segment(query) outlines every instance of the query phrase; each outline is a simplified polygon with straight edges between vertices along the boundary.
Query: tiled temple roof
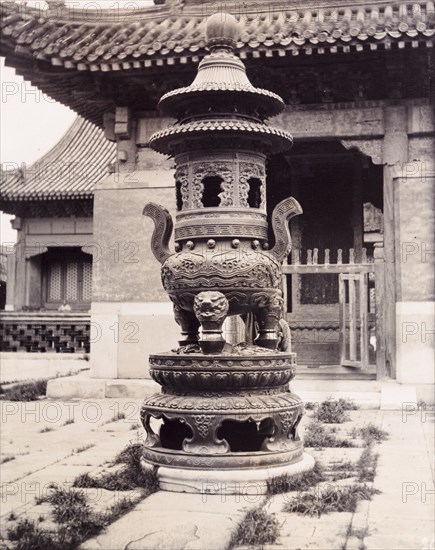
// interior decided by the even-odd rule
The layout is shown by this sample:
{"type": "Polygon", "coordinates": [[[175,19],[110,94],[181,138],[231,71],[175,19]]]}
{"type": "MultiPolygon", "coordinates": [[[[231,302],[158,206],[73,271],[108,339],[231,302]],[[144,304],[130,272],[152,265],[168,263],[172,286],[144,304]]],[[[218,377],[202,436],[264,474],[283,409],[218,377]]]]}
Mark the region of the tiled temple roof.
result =
{"type": "MultiPolygon", "coordinates": [[[[24,9],[13,2],[1,3],[3,46],[5,54],[49,63],[53,66],[80,71],[118,71],[182,63],[197,62],[204,53],[205,43],[204,38],[205,18],[209,15],[206,1],[198,4],[191,1],[167,0],[161,5],[134,10],[130,13],[108,10],[97,12],[64,7],[45,12],[28,7],[24,9]]],[[[414,47],[434,36],[434,2],[378,2],[373,3],[335,6],[321,7],[314,5],[305,7],[289,2],[267,2],[264,13],[258,14],[258,5],[254,13],[242,12],[244,27],[238,43],[242,59],[249,56],[297,54],[301,51],[319,53],[365,49],[375,49],[381,44],[388,48],[393,43],[411,42],[414,47]]]]}
{"type": "Polygon", "coordinates": [[[0,207],[9,201],[32,201],[39,200],[84,199],[92,198],[95,184],[107,175],[109,165],[115,161],[116,153],[116,145],[105,138],[104,133],[94,125],[79,116],[60,141],[45,155],[29,167],[25,167],[12,171],[2,173],[0,201],[0,207]]]}

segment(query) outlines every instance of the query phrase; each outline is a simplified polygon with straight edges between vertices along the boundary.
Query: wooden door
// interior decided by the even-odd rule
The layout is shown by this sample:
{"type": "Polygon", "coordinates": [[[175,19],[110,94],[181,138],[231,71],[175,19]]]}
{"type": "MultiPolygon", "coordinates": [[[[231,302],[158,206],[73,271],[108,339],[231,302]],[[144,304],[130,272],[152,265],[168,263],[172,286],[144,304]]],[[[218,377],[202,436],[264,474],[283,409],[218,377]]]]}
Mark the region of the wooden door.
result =
{"type": "Polygon", "coordinates": [[[369,363],[368,344],[369,340],[368,321],[368,273],[339,273],[339,330],[340,364],[344,366],[367,369],[369,363]]]}

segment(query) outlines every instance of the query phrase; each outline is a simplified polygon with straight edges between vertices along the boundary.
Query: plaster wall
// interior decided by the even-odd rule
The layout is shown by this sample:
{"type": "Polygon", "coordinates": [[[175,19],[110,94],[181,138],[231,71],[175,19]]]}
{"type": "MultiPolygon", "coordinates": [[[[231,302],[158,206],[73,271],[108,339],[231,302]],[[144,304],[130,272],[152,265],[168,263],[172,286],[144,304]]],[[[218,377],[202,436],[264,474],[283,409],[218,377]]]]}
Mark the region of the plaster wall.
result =
{"type": "Polygon", "coordinates": [[[434,236],[435,216],[434,208],[435,204],[435,138],[431,136],[410,138],[408,146],[408,163],[402,166],[394,182],[395,225],[396,229],[396,350],[397,380],[402,383],[429,384],[435,383],[435,350],[434,339],[435,309],[434,305],[435,293],[435,240],[434,236]]]}
{"type": "MultiPolygon", "coordinates": [[[[164,161],[159,167],[157,156],[147,169],[124,173],[117,173],[100,183],[94,195],[94,221],[93,300],[91,314],[91,377],[96,378],[149,378],[148,359],[150,353],[170,350],[176,346],[179,333],[179,328],[174,321],[171,304],[162,286],[160,275],[160,265],[153,255],[151,249],[151,239],[154,229],[153,221],[142,215],[144,206],[151,201],[165,206],[175,216],[175,194],[173,172],[164,161]]],[[[149,160],[148,154],[139,155],[142,164],[149,160]]]]}

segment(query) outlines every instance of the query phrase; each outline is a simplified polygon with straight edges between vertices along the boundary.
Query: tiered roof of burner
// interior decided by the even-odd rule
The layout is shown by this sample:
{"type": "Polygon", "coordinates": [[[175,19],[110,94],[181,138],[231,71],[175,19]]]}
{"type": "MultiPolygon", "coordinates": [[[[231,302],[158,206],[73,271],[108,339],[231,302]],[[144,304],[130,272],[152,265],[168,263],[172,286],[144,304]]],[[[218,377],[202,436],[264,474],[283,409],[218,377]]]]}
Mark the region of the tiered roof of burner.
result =
{"type": "Polygon", "coordinates": [[[191,85],[168,92],[160,100],[159,107],[162,112],[177,119],[177,124],[153,135],[150,140],[150,146],[161,153],[172,154],[172,145],[181,137],[188,139],[191,135],[206,136],[212,133],[215,138],[248,134],[264,140],[264,150],[287,150],[293,141],[289,132],[268,125],[265,120],[280,113],[285,107],[283,100],[275,93],[253,86],[247,77],[245,65],[234,53],[239,31],[237,20],[230,14],[218,13],[209,18],[206,30],[207,45],[210,52],[199,64],[197,75],[191,85]]]}

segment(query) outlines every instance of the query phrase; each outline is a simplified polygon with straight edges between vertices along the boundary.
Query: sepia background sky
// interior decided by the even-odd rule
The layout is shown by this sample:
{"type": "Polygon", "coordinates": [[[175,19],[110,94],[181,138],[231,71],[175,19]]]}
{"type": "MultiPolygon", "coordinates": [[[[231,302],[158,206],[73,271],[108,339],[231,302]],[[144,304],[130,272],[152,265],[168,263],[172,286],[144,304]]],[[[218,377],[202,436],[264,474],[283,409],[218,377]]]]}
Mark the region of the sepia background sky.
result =
{"type": "MultiPolygon", "coordinates": [[[[1,58],[0,67],[1,100],[0,107],[0,157],[4,168],[10,168],[20,166],[22,162],[28,165],[34,162],[52,148],[63,135],[71,124],[76,116],[74,112],[49,98],[20,77],[16,75],[14,69],[5,66],[3,57],[1,58]]],[[[124,1],[120,0],[80,1],[68,1],[64,3],[70,7],[82,7],[87,9],[100,8],[116,8],[129,10],[154,4],[151,0],[124,1]]],[[[1,231],[0,236],[0,243],[16,242],[16,231],[12,230],[10,223],[11,216],[4,214],[0,212],[1,231]]],[[[45,9],[47,4],[43,1],[28,1],[27,5],[41,9],[45,9]]]]}

